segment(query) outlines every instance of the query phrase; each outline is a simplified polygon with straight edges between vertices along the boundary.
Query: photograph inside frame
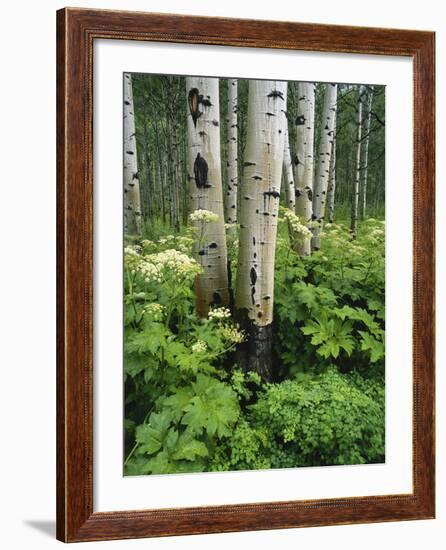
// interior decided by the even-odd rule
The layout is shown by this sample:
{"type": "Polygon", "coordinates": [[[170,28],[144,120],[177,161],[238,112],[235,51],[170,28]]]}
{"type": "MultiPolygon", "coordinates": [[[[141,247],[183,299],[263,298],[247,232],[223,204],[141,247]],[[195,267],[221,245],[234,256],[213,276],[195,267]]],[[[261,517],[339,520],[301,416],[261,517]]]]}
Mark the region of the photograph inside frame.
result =
{"type": "Polygon", "coordinates": [[[385,451],[385,85],[259,80],[123,73],[124,362],[124,476],[384,463],[385,451]]]}

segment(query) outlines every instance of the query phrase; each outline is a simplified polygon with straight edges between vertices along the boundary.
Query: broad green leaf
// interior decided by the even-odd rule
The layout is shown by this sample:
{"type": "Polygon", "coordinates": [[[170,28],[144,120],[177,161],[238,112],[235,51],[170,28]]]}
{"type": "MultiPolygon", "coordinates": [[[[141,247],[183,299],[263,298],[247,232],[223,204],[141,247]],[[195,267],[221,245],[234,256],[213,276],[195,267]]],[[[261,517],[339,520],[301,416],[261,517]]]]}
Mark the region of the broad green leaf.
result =
{"type": "Polygon", "coordinates": [[[191,387],[183,387],[181,388],[177,388],[173,394],[168,397],[164,400],[164,406],[169,408],[172,412],[173,418],[175,421],[179,421],[183,415],[186,407],[190,401],[193,396],[193,391],[191,387]]]}
{"type": "Polygon", "coordinates": [[[362,338],[361,343],[361,349],[365,351],[370,351],[370,359],[372,363],[377,362],[385,356],[385,348],[383,342],[373,337],[370,333],[363,331],[358,331],[362,338]]]}
{"type": "Polygon", "coordinates": [[[228,386],[221,382],[208,376],[199,375],[195,384],[193,384],[194,390],[197,394],[185,408],[185,414],[180,422],[188,427],[199,436],[205,429],[209,436],[216,436],[221,437],[230,433],[230,427],[237,419],[240,411],[236,393],[228,386]]]}
{"type": "Polygon", "coordinates": [[[208,456],[208,450],[206,446],[203,442],[199,441],[193,437],[190,433],[186,431],[180,437],[177,443],[177,449],[172,455],[173,460],[187,460],[191,461],[195,460],[197,456],[202,457],[208,456]]]}
{"type": "Polygon", "coordinates": [[[139,445],[138,452],[143,453],[151,454],[155,453],[161,449],[168,434],[168,430],[171,423],[171,415],[166,410],[161,413],[151,413],[148,423],[141,425],[136,428],[136,440],[139,445]]]}

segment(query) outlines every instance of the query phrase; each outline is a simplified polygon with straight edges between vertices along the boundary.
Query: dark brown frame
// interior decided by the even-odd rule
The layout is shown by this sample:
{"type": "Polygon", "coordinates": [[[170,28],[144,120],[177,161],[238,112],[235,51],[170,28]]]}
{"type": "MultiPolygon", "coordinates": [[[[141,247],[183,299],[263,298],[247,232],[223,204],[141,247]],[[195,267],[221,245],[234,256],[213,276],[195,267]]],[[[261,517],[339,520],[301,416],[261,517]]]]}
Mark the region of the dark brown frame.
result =
{"type": "Polygon", "coordinates": [[[57,537],[64,542],[191,534],[433,518],[435,506],[434,439],[434,51],[435,36],[432,32],[170,15],[67,8],[57,12],[57,354],[57,537]],[[414,206],[413,229],[414,238],[413,319],[413,494],[408,494],[172,509],[111,512],[93,512],[93,396],[92,391],[93,301],[93,191],[92,108],[93,41],[97,38],[271,48],[407,56],[413,59],[414,75],[414,206]]]}

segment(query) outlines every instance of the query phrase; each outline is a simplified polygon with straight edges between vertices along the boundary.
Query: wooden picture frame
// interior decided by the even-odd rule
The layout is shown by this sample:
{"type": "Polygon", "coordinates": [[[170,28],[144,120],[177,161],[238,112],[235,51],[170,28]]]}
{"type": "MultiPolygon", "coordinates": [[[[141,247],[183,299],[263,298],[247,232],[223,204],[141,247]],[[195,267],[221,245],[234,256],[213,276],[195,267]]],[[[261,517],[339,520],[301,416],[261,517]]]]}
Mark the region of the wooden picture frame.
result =
{"type": "Polygon", "coordinates": [[[433,518],[435,506],[434,441],[434,54],[435,36],[432,32],[247,20],[66,8],[57,12],[57,362],[57,539],[68,542],[238,531],[433,518]],[[123,510],[119,512],[93,512],[93,170],[92,124],[93,116],[93,42],[99,38],[314,51],[403,56],[413,59],[414,130],[413,292],[413,493],[407,494],[280,502],[153,510],[123,510]]]}

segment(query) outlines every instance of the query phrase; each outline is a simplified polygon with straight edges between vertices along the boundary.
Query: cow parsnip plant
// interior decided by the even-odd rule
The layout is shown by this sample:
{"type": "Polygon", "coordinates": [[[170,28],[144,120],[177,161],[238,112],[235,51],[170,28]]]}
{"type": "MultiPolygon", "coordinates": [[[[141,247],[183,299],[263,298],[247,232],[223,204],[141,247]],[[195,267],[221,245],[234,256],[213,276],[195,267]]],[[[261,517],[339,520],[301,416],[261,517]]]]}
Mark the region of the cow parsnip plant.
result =
{"type": "MultiPolygon", "coordinates": [[[[344,224],[326,225],[322,234],[321,250],[302,260],[290,247],[286,222],[280,227],[276,256],[275,283],[275,340],[274,347],[276,383],[264,384],[256,373],[242,372],[236,365],[236,347],[246,338],[227,308],[212,309],[207,320],[196,316],[193,281],[201,269],[190,253],[194,235],[152,235],[147,239],[128,241],[125,251],[125,425],[126,445],[125,470],[127,475],[159,474],[181,472],[251,469],[380,462],[384,457],[384,227],[383,221],[370,219],[362,223],[355,241],[344,224]]],[[[228,252],[238,246],[234,237],[228,252]]]]}

